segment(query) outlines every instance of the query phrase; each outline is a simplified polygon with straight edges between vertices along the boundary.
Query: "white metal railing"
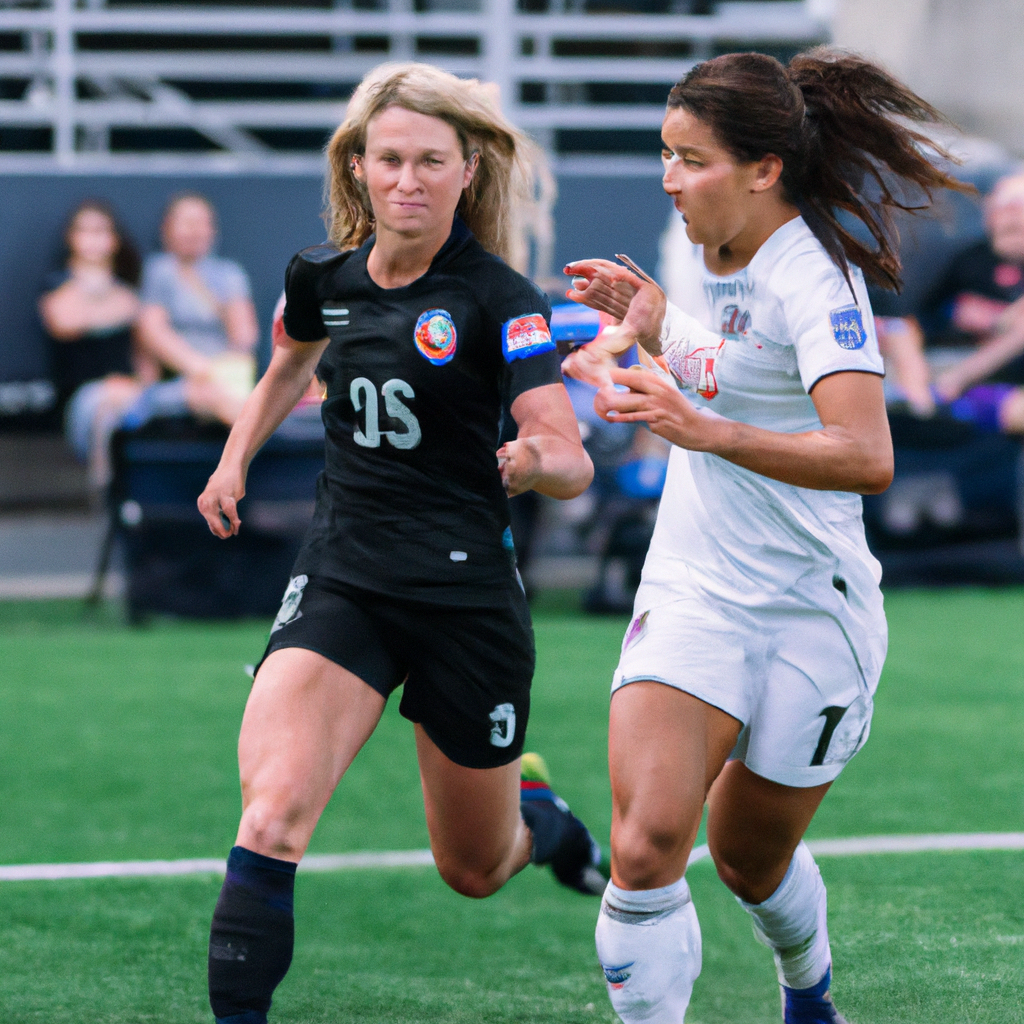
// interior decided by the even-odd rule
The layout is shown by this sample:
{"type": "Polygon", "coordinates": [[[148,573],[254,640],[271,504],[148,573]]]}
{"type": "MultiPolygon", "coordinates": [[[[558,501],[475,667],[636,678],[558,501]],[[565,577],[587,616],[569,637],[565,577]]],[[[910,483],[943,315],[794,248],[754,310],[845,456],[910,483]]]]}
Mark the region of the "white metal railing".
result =
{"type": "MultiPolygon", "coordinates": [[[[384,59],[424,59],[453,72],[497,82],[509,116],[551,149],[557,131],[569,129],[656,129],[661,121],[664,100],[648,103],[588,103],[587,87],[593,84],[672,83],[695,62],[719,50],[771,45],[798,47],[822,40],[828,29],[815,13],[823,0],[720,3],[710,15],[655,14],[521,13],[513,0],[480,0],[480,11],[413,11],[411,0],[390,0],[387,11],[348,10],[337,0],[334,9],[216,7],[207,3],[165,7],[108,7],[104,0],[0,0],[0,36],[22,39],[22,47],[0,49],[0,79],[27,81],[21,99],[0,99],[0,128],[43,128],[52,140],[49,152],[32,154],[0,151],[0,171],[188,166],[271,171],[321,168],[318,153],[280,152],[259,138],[258,130],[304,128],[328,132],[342,117],[344,102],[336,99],[194,100],[178,83],[354,82],[384,59]],[[110,131],[125,128],[191,128],[220,148],[212,153],[134,155],[110,151],[110,131]],[[245,38],[255,49],[159,49],[160,36],[245,38]],[[671,45],[687,48],[687,57],[577,55],[581,44],[595,51],[671,45]],[[270,41],[303,36],[321,38],[334,48],[328,52],[281,52],[270,41]],[[468,40],[471,54],[447,56],[429,52],[429,40],[468,40]],[[147,49],[119,49],[95,37],[114,34],[149,38],[147,49]],[[351,41],[363,37],[386,39],[387,52],[357,52],[351,41]],[[521,89],[529,82],[538,101],[524,102],[521,89]]],[[[553,0],[570,6],[580,0],[553,0]]]]}

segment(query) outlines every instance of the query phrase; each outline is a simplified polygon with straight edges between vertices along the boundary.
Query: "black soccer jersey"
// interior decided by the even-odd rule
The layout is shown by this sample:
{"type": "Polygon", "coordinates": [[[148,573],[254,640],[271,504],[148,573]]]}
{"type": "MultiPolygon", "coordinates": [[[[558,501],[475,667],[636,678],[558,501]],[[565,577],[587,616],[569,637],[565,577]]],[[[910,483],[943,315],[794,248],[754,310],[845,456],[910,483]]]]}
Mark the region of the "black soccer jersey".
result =
{"type": "Polygon", "coordinates": [[[495,457],[502,406],[529,389],[561,381],[559,362],[549,333],[550,304],[533,284],[483,249],[459,218],[426,274],[406,287],[383,289],[372,281],[366,267],[373,240],[344,254],[323,245],[295,255],[286,274],[285,330],[298,342],[331,338],[317,371],[327,387],[322,413],[326,431],[326,466],[318,484],[316,512],[294,570],[296,574],[325,576],[380,593],[440,604],[485,605],[500,602],[504,590],[516,584],[508,507],[495,457]]]}

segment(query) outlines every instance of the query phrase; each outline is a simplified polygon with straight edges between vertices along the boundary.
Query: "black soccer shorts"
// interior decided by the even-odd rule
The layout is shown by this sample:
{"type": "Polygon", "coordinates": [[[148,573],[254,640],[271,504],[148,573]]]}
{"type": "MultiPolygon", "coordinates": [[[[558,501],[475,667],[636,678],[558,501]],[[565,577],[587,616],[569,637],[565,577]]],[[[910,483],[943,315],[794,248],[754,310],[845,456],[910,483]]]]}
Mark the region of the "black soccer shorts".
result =
{"type": "Polygon", "coordinates": [[[519,588],[510,588],[503,607],[464,607],[438,606],[380,595],[325,578],[299,576],[292,579],[272,631],[264,657],[281,648],[311,649],[356,675],[385,698],[404,683],[399,713],[422,728],[439,749],[453,762],[469,768],[490,768],[510,763],[521,754],[529,715],[530,690],[535,663],[534,639],[526,599],[519,588]]]}

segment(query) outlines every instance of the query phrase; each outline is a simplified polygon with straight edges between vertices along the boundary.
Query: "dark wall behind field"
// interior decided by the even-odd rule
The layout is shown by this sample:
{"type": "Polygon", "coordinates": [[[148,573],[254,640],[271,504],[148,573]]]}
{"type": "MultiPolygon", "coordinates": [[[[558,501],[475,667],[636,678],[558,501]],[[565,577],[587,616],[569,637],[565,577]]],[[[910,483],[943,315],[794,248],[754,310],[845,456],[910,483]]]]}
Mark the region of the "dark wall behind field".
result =
{"type": "MultiPolygon", "coordinates": [[[[99,196],[112,204],[144,253],[157,248],[160,213],[169,197],[182,189],[197,190],[209,196],[219,213],[221,233],[218,253],[241,262],[250,275],[263,334],[268,333],[270,315],[283,284],[283,270],[294,251],[323,240],[320,179],[309,176],[137,175],[0,175],[0,383],[44,379],[48,376],[48,352],[35,309],[43,278],[55,267],[66,216],[82,199],[99,196]]],[[[568,259],[625,252],[653,273],[657,259],[657,243],[670,209],[657,177],[564,177],[559,183],[560,194],[556,210],[558,267],[568,259]]]]}

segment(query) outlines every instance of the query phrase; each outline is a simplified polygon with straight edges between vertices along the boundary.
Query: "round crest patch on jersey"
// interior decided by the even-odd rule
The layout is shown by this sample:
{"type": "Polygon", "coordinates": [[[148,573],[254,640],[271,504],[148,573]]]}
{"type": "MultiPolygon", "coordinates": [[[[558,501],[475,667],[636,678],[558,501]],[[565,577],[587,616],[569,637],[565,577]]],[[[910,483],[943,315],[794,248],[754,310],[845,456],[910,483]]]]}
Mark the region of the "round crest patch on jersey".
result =
{"type": "Polygon", "coordinates": [[[422,313],[417,320],[414,335],[415,344],[421,355],[434,365],[444,365],[452,359],[455,353],[457,344],[457,332],[451,314],[442,309],[431,309],[422,313]]]}

